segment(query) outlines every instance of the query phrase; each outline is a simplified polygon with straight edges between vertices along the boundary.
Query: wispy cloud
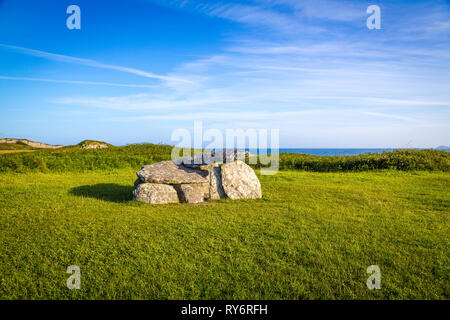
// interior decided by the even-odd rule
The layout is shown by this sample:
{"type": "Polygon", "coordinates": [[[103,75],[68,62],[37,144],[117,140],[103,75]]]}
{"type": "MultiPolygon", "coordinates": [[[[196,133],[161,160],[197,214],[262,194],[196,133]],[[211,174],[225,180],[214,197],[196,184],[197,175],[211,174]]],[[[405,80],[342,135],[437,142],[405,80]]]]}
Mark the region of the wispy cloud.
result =
{"type": "Polygon", "coordinates": [[[142,88],[153,88],[156,86],[152,85],[130,84],[126,84],[106,82],[81,81],[73,80],[52,79],[36,78],[22,77],[8,76],[4,76],[0,75],[0,79],[5,80],[29,81],[45,82],[52,83],[74,84],[81,85],[89,85],[106,86],[119,87],[142,88]]]}
{"type": "Polygon", "coordinates": [[[105,64],[94,60],[74,57],[72,56],[64,55],[43,51],[23,47],[4,44],[0,43],[0,47],[8,49],[25,54],[39,57],[51,60],[58,61],[75,64],[88,66],[97,68],[113,70],[127,73],[136,75],[147,78],[151,78],[160,80],[176,82],[191,82],[184,79],[165,76],[147,72],[138,69],[109,64],[105,64]]]}
{"type": "Polygon", "coordinates": [[[140,111],[165,110],[170,110],[184,108],[192,108],[206,106],[213,106],[217,104],[236,103],[235,99],[228,97],[224,97],[218,94],[210,95],[206,91],[204,95],[192,95],[187,98],[186,97],[180,98],[173,95],[169,97],[165,96],[156,96],[143,93],[141,94],[124,96],[102,97],[70,97],[60,98],[49,100],[53,103],[86,107],[105,109],[109,110],[140,111]]]}
{"type": "Polygon", "coordinates": [[[425,29],[426,31],[435,32],[445,32],[450,30],[450,21],[436,21],[431,25],[427,26],[425,29]]]}
{"type": "Polygon", "coordinates": [[[178,113],[154,115],[145,115],[133,117],[115,117],[109,118],[106,120],[117,121],[131,121],[154,120],[177,120],[181,121],[190,120],[190,121],[197,120],[209,120],[232,121],[236,120],[241,121],[245,121],[249,120],[251,121],[270,120],[274,121],[296,118],[311,114],[318,115],[322,115],[331,110],[305,110],[301,111],[279,112],[269,112],[265,111],[257,112],[204,112],[182,113],[178,113]]]}
{"type": "Polygon", "coordinates": [[[255,6],[237,4],[215,5],[208,4],[201,6],[202,11],[208,15],[226,19],[247,24],[259,26],[266,26],[280,30],[286,31],[299,30],[303,25],[300,20],[292,16],[255,6]]]}
{"type": "Polygon", "coordinates": [[[232,21],[244,24],[248,26],[260,27],[280,32],[291,33],[296,33],[309,31],[316,32],[325,31],[320,27],[305,24],[297,17],[290,12],[281,12],[277,10],[273,10],[272,5],[263,1],[249,1],[245,2],[231,1],[226,2],[213,0],[209,1],[192,0],[188,1],[184,0],[175,0],[171,1],[161,0],[148,0],[162,5],[189,11],[195,13],[232,21]]]}
{"type": "Polygon", "coordinates": [[[271,124],[279,126],[282,122],[296,125],[303,124],[311,125],[311,122],[320,123],[336,123],[341,122],[358,124],[361,119],[365,121],[372,120],[377,117],[399,121],[405,123],[427,124],[428,122],[423,120],[391,113],[375,112],[368,110],[341,109],[339,110],[326,108],[324,109],[309,109],[298,111],[271,111],[249,112],[195,112],[189,113],[181,112],[177,113],[145,115],[130,117],[113,117],[104,119],[109,121],[128,122],[151,120],[182,121],[192,121],[196,120],[211,121],[217,121],[217,125],[225,122],[232,126],[235,121],[250,121],[256,124],[270,120],[271,124]]]}
{"type": "Polygon", "coordinates": [[[350,22],[364,19],[365,13],[364,3],[358,3],[342,0],[304,0],[300,1],[296,0],[259,0],[259,2],[274,6],[286,6],[292,9],[298,17],[335,21],[344,22],[350,22]]]}

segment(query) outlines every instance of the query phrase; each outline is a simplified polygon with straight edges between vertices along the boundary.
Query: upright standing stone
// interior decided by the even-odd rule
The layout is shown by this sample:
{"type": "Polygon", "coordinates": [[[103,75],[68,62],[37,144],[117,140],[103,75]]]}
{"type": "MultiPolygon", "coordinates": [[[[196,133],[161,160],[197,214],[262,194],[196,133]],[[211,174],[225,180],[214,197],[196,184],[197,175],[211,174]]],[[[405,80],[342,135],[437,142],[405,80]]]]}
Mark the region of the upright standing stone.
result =
{"type": "Polygon", "coordinates": [[[221,168],[222,186],[227,196],[231,199],[254,199],[262,197],[261,185],[253,169],[243,162],[239,160],[232,162],[223,164],[221,168]]]}

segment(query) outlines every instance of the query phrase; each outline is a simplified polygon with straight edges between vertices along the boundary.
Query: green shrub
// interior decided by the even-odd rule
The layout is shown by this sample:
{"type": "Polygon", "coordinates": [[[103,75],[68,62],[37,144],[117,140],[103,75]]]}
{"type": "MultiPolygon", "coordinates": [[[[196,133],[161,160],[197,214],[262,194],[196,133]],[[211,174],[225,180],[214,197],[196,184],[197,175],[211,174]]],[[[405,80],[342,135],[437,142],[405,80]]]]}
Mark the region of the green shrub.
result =
{"type": "Polygon", "coordinates": [[[0,150],[31,150],[36,149],[20,141],[16,142],[18,143],[0,143],[0,150]]]}
{"type": "Polygon", "coordinates": [[[20,153],[0,154],[0,172],[48,171],[57,172],[72,171],[107,170],[117,168],[140,168],[140,166],[147,164],[170,159],[172,147],[163,145],[143,144],[141,145],[132,145],[121,147],[111,147],[100,149],[81,149],[77,147],[67,147],[59,149],[43,149],[30,153],[20,153]]]}
{"type": "MultiPolygon", "coordinates": [[[[122,147],[111,146],[103,149],[81,149],[77,147],[67,147],[59,149],[43,149],[28,153],[20,153],[0,154],[0,172],[23,172],[32,171],[53,172],[74,171],[107,170],[122,168],[128,168],[139,169],[142,165],[149,164],[165,160],[170,160],[173,146],[149,144],[135,144],[122,147]]],[[[384,169],[408,170],[450,171],[450,153],[436,150],[397,150],[392,152],[374,153],[352,156],[317,156],[304,154],[286,153],[280,154],[280,170],[288,169],[323,172],[350,171],[364,171],[384,169]]],[[[260,163],[251,167],[260,168],[260,163]]]]}
{"type": "MultiPolygon", "coordinates": [[[[352,156],[317,156],[304,154],[288,153],[284,153],[280,154],[280,169],[292,169],[310,171],[326,172],[341,171],[361,171],[385,169],[392,169],[408,171],[412,170],[449,171],[450,167],[450,153],[444,151],[434,150],[397,150],[390,152],[364,154],[352,156]]],[[[253,166],[259,168],[260,164],[253,166]]]]}

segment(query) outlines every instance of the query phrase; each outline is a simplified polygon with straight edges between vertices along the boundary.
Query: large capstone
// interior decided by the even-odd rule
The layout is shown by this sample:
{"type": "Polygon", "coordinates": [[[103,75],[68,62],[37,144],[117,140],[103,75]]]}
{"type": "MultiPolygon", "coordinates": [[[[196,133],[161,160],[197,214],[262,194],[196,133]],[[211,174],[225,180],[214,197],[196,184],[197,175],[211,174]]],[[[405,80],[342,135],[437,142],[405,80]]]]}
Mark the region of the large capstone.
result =
{"type": "Polygon", "coordinates": [[[140,171],[136,173],[139,179],[143,182],[151,183],[168,184],[179,184],[202,183],[209,183],[209,173],[206,171],[196,170],[180,165],[175,164],[171,161],[164,161],[149,165],[143,166],[140,171]]]}
{"type": "Polygon", "coordinates": [[[146,183],[138,184],[133,193],[135,199],[142,202],[154,204],[178,203],[179,201],[178,195],[176,189],[171,185],[162,184],[146,183]]]}
{"type": "Polygon", "coordinates": [[[233,162],[224,164],[221,167],[221,171],[222,185],[226,195],[231,199],[254,199],[262,197],[261,185],[253,169],[243,162],[239,160],[233,162]]]}

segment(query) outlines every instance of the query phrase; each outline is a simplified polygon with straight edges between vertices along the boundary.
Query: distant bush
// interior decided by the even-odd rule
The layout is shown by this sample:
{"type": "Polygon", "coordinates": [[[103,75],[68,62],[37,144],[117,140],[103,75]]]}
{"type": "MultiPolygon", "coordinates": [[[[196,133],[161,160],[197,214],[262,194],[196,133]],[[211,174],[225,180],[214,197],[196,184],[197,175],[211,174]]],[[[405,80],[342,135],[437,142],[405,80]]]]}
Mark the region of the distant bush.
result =
{"type": "MultiPolygon", "coordinates": [[[[173,146],[148,144],[136,144],[122,147],[111,146],[103,149],[83,149],[72,147],[67,147],[59,149],[40,149],[36,151],[27,153],[20,153],[0,154],[0,172],[24,172],[33,171],[50,172],[101,170],[108,170],[122,168],[128,168],[139,169],[142,165],[149,164],[165,160],[170,160],[173,146]]],[[[286,153],[280,154],[280,169],[285,170],[289,169],[321,172],[344,171],[362,171],[382,169],[411,170],[450,171],[450,154],[444,151],[432,150],[397,150],[392,152],[366,154],[355,156],[316,156],[304,154],[286,153]]],[[[261,165],[251,165],[258,169],[261,165]]]]}

